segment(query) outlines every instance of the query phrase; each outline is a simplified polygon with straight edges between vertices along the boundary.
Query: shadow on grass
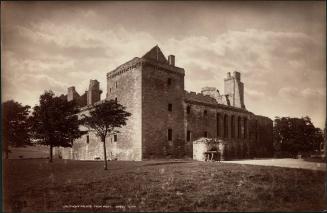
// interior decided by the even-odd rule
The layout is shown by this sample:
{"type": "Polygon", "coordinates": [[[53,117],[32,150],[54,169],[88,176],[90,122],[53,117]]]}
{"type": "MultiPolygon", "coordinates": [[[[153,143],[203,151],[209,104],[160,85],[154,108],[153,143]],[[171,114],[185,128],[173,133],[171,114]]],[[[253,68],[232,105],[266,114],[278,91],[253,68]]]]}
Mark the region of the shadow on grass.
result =
{"type": "Polygon", "coordinates": [[[165,165],[174,164],[189,163],[193,163],[190,161],[173,161],[169,162],[165,162],[155,163],[151,163],[143,165],[144,166],[150,166],[165,165]]]}

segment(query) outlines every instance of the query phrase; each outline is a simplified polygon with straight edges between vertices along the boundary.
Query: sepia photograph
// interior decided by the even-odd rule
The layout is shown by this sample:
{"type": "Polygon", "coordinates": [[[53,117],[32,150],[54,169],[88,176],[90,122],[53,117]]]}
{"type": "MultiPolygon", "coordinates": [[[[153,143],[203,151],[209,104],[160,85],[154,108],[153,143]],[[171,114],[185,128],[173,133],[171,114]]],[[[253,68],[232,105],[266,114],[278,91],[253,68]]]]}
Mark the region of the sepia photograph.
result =
{"type": "Polygon", "coordinates": [[[2,212],[247,212],[264,212],[327,211],[326,154],[326,1],[216,1],[1,1],[1,86],[2,212]]]}

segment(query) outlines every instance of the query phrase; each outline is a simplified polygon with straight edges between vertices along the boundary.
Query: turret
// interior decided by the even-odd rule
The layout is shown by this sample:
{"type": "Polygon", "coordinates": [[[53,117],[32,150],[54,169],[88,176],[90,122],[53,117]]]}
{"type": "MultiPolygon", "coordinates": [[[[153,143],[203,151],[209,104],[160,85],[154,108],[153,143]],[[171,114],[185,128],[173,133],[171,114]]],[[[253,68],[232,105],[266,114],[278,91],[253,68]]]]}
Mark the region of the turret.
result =
{"type": "Polygon", "coordinates": [[[87,92],[87,105],[92,105],[96,102],[100,101],[100,98],[102,91],[100,90],[99,83],[97,80],[90,80],[89,89],[87,92]]]}
{"type": "Polygon", "coordinates": [[[72,86],[68,88],[67,91],[67,99],[68,103],[70,101],[76,100],[75,101],[80,97],[79,95],[76,91],[74,86],[72,86]]]}
{"type": "Polygon", "coordinates": [[[224,93],[229,96],[229,101],[230,99],[231,106],[237,107],[245,109],[244,100],[244,85],[241,81],[241,76],[240,72],[234,71],[232,77],[229,71],[227,74],[227,78],[225,79],[224,80],[224,93]]]}

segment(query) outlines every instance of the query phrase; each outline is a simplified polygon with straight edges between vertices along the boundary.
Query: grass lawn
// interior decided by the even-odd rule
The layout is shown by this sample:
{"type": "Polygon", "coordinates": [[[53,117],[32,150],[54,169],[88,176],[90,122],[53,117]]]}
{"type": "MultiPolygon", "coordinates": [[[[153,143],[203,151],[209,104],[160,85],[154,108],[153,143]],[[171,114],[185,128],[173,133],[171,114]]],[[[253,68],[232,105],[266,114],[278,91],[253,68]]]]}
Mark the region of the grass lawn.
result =
{"type": "Polygon", "coordinates": [[[115,161],[109,162],[109,170],[103,171],[103,161],[96,162],[64,160],[57,160],[52,164],[44,160],[9,160],[5,162],[4,187],[4,202],[6,211],[71,211],[206,211],[297,211],[304,210],[309,211],[326,209],[324,187],[324,172],[307,170],[246,165],[228,164],[213,162],[179,161],[154,161],[132,162],[115,161]]]}

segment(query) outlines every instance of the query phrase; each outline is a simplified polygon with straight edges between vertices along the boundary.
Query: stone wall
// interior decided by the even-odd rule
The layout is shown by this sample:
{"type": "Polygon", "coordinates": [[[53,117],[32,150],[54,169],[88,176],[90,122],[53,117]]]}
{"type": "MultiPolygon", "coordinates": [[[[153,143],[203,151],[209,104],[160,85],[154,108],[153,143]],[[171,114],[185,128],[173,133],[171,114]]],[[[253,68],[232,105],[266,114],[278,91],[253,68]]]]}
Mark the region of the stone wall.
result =
{"type": "MultiPolygon", "coordinates": [[[[225,95],[221,95],[214,87],[207,87],[203,89],[202,94],[184,92],[184,79],[185,73],[184,69],[176,67],[174,57],[171,56],[169,62],[165,57],[157,45],[141,58],[135,58],[121,65],[107,74],[107,88],[106,99],[112,99],[125,106],[127,111],[131,113],[126,126],[122,127],[117,135],[118,140],[114,141],[114,135],[107,137],[107,154],[109,159],[128,160],[139,160],[151,158],[172,157],[180,158],[186,156],[193,157],[194,153],[193,141],[202,137],[219,139],[224,141],[224,158],[229,159],[256,157],[263,157],[272,155],[272,120],[262,116],[257,116],[245,109],[244,102],[244,86],[240,79],[240,73],[234,72],[232,77],[229,73],[225,82],[225,95]],[[168,129],[172,129],[172,139],[168,141],[168,129]],[[169,111],[169,103],[171,108],[169,111]]],[[[56,149],[57,154],[66,159],[93,160],[97,158],[103,159],[103,143],[90,131],[89,134],[75,140],[72,148],[62,148],[56,149]]],[[[94,79],[90,85],[90,90],[95,87],[96,95],[91,94],[97,101],[100,96],[99,84],[94,79]]],[[[73,99],[77,97],[74,88],[70,88],[67,99],[73,99]]],[[[82,113],[88,113],[92,105],[84,107],[82,113]]],[[[86,93],[82,96],[86,103],[86,93]]],[[[99,102],[95,103],[91,104],[102,104],[99,102]]]]}
{"type": "Polygon", "coordinates": [[[241,77],[240,73],[235,71],[234,73],[233,71],[233,76],[231,76],[230,72],[227,73],[227,77],[228,78],[224,79],[224,91],[225,95],[228,95],[232,106],[240,108],[245,108],[244,101],[244,85],[241,81],[241,77]]]}
{"type": "MultiPolygon", "coordinates": [[[[141,64],[139,60],[133,60],[133,61],[126,63],[126,67],[122,66],[113,71],[114,75],[107,74],[107,99],[117,100],[118,103],[126,107],[126,111],[130,112],[132,115],[128,118],[126,126],[125,126],[120,129],[117,129],[121,132],[117,134],[117,142],[115,142],[115,148],[118,161],[119,160],[142,160],[142,101],[142,96],[141,92],[142,84],[142,68],[141,64]]],[[[110,140],[114,141],[114,136],[110,136],[110,140]]]]}
{"type": "Polygon", "coordinates": [[[213,160],[224,160],[224,151],[225,143],[221,140],[219,140],[216,138],[213,139],[207,138],[202,137],[197,140],[193,141],[193,159],[196,160],[201,161],[205,161],[206,159],[205,152],[214,150],[215,151],[219,152],[219,157],[217,154],[215,155],[213,160]]]}
{"type": "Polygon", "coordinates": [[[272,157],[273,155],[273,121],[269,118],[262,116],[255,115],[251,121],[250,126],[251,131],[250,134],[251,135],[250,154],[251,157],[272,157]]]}
{"type": "Polygon", "coordinates": [[[233,107],[228,107],[220,105],[214,105],[195,102],[190,100],[186,100],[184,106],[185,127],[186,141],[186,150],[188,157],[193,155],[192,141],[196,140],[202,137],[217,138],[226,141],[227,158],[244,158],[246,155],[246,147],[249,142],[249,127],[248,122],[253,114],[245,110],[233,107]],[[189,130],[191,134],[190,140],[187,142],[187,136],[189,130]],[[189,106],[189,114],[187,109],[189,106]]]}
{"type": "Polygon", "coordinates": [[[144,158],[158,158],[162,157],[183,155],[185,138],[183,120],[184,122],[183,106],[184,84],[184,70],[173,66],[165,65],[164,67],[157,63],[148,61],[143,64],[142,74],[142,128],[143,154],[144,158]],[[172,140],[168,141],[168,129],[172,129],[172,140]],[[168,104],[171,104],[172,111],[168,111],[168,104]]]}

